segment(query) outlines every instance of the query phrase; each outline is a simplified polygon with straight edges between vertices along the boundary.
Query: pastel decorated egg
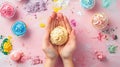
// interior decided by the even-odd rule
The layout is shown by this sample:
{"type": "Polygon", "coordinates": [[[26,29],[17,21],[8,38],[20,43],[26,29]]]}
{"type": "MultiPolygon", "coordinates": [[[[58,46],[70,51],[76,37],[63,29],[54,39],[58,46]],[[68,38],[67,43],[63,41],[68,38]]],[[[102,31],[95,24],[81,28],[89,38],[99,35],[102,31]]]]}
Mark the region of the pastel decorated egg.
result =
{"type": "Polygon", "coordinates": [[[88,9],[92,9],[95,5],[95,0],[81,0],[80,3],[83,8],[88,9]]]}
{"type": "Polygon", "coordinates": [[[62,45],[66,43],[68,39],[68,34],[67,30],[63,27],[61,26],[59,26],[55,28],[51,31],[50,36],[51,43],[55,45],[62,45]]]}
{"type": "Polygon", "coordinates": [[[26,24],[25,23],[21,21],[19,21],[15,22],[12,26],[12,31],[15,35],[20,36],[24,35],[26,33],[27,27],[26,29],[26,24]]]}
{"type": "Polygon", "coordinates": [[[1,16],[5,17],[6,18],[11,18],[15,15],[16,11],[14,7],[9,3],[5,2],[7,3],[3,3],[0,8],[0,12],[1,16]]]}
{"type": "Polygon", "coordinates": [[[97,13],[93,15],[92,20],[92,24],[95,28],[99,29],[103,29],[107,27],[108,23],[108,19],[105,14],[101,13],[97,13]]]}

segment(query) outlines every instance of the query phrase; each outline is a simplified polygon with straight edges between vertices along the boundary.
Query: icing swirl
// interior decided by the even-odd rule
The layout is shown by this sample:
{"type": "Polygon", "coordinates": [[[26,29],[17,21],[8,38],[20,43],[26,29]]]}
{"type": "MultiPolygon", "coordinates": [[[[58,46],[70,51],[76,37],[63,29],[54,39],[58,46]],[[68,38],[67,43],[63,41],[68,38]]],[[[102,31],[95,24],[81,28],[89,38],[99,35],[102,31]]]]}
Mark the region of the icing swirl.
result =
{"type": "Polygon", "coordinates": [[[63,27],[59,26],[57,27],[51,31],[50,36],[51,43],[57,45],[61,45],[65,44],[68,38],[68,33],[66,29],[63,27]]]}
{"type": "Polygon", "coordinates": [[[26,32],[26,24],[25,23],[21,21],[17,21],[17,22],[13,24],[12,29],[12,31],[15,35],[20,36],[25,34],[26,32]]]}

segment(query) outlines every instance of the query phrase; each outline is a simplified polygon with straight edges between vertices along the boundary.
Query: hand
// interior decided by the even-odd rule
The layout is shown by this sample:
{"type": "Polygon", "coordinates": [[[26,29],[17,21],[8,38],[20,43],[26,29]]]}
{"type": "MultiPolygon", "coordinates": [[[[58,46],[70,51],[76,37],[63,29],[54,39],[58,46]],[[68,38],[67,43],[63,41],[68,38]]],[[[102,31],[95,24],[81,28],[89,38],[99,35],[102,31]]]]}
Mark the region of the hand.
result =
{"type": "Polygon", "coordinates": [[[67,30],[69,34],[69,38],[67,42],[67,43],[62,46],[58,46],[58,51],[60,55],[63,59],[67,58],[71,58],[72,56],[72,54],[76,47],[76,38],[75,33],[71,26],[70,25],[68,20],[66,16],[63,16],[60,12],[58,15],[57,13],[57,18],[60,26],[62,26],[67,29],[67,30]]]}
{"type": "Polygon", "coordinates": [[[48,25],[47,23],[48,26],[46,28],[46,33],[43,41],[43,45],[42,48],[44,52],[45,53],[47,58],[50,59],[54,60],[55,59],[58,57],[57,46],[52,45],[50,42],[50,36],[49,36],[51,31],[55,28],[56,17],[56,13],[53,12],[52,16],[50,16],[48,20],[48,25]]]}

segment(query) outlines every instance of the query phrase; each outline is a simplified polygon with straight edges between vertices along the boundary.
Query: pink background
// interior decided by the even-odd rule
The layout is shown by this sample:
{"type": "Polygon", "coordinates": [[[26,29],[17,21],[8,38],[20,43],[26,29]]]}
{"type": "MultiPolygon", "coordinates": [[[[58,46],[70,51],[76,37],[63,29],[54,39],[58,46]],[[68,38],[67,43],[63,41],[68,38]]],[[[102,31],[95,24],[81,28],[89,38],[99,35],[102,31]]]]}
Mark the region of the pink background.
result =
{"type": "MultiPolygon", "coordinates": [[[[96,0],[96,4],[94,9],[90,10],[86,10],[81,7],[79,1],[80,0],[70,0],[69,6],[65,8],[60,11],[61,12],[69,18],[69,20],[75,19],[77,23],[76,22],[76,27],[72,27],[76,30],[77,42],[77,48],[74,53],[73,58],[74,64],[75,62],[75,67],[120,67],[120,60],[119,62],[120,56],[120,41],[119,37],[120,29],[120,17],[119,19],[120,13],[120,8],[119,6],[120,0],[115,0],[118,2],[113,2],[110,6],[109,8],[103,8],[101,3],[103,2],[100,0],[96,0]],[[99,41],[96,37],[98,36],[98,32],[100,32],[94,28],[91,24],[91,18],[94,13],[98,13],[99,12],[105,13],[108,16],[111,27],[118,27],[118,29],[113,33],[118,35],[118,40],[114,41],[115,40],[106,40],[102,39],[102,41],[99,41]],[[105,61],[101,61],[96,58],[95,51],[102,51],[105,56],[106,56],[107,60],[105,61]],[[108,46],[109,44],[113,44],[117,46],[118,46],[115,54],[110,54],[108,50],[108,46]],[[80,13],[82,14],[78,14],[78,12],[80,13]]],[[[22,7],[23,7],[23,3],[19,3],[13,0],[0,0],[0,4],[6,1],[10,2],[17,7],[18,5],[17,12],[17,13],[14,19],[7,19],[0,16],[0,34],[4,36],[5,37],[10,36],[8,35],[12,36],[12,41],[11,41],[13,45],[13,50],[20,50],[24,51],[25,55],[28,56],[40,56],[40,57],[45,63],[45,56],[41,48],[42,44],[42,41],[45,29],[44,28],[40,28],[39,24],[42,22],[46,24],[48,16],[50,16],[52,11],[53,11],[52,6],[52,2],[49,2],[48,7],[47,5],[48,10],[37,13],[36,12],[37,18],[36,20],[34,14],[29,14],[25,12],[22,7]],[[27,26],[27,33],[22,37],[18,37],[14,35],[11,31],[11,27],[14,22],[18,20],[21,20],[25,22],[27,26]]],[[[26,61],[25,63],[19,64],[10,60],[9,55],[6,56],[4,55],[0,52],[0,67],[43,67],[43,64],[33,65],[31,65],[31,61],[26,61]]],[[[60,59],[59,59],[56,67],[63,67],[61,62],[60,59]]],[[[0,42],[2,41],[1,39],[0,42]]]]}

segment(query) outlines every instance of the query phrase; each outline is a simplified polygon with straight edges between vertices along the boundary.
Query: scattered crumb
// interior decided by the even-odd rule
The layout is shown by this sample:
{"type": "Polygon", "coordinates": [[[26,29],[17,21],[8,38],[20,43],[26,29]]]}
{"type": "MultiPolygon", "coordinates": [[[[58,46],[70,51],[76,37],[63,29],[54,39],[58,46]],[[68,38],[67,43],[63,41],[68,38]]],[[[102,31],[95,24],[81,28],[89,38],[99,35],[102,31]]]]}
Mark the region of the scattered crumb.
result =
{"type": "Polygon", "coordinates": [[[36,56],[30,59],[32,60],[32,65],[43,64],[43,60],[41,60],[39,56],[36,56]]]}

